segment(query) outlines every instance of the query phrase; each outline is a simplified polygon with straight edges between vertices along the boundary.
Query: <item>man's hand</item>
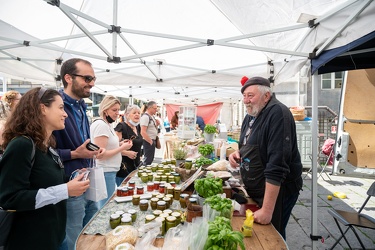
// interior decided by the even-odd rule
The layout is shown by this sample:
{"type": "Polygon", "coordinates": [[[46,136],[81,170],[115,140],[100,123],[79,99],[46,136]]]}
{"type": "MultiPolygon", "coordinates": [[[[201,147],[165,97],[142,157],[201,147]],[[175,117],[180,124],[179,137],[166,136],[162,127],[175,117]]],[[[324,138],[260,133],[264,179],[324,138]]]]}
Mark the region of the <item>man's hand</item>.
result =
{"type": "Polygon", "coordinates": [[[254,212],[254,222],[261,224],[267,224],[271,223],[272,217],[273,212],[266,211],[266,209],[262,208],[260,208],[260,209],[254,212]]]}
{"type": "Polygon", "coordinates": [[[240,155],[239,150],[234,151],[236,152],[231,153],[228,157],[229,162],[231,167],[234,168],[235,168],[239,167],[240,163],[239,165],[240,159],[240,155]]]}
{"type": "Polygon", "coordinates": [[[92,151],[87,149],[86,146],[90,141],[90,139],[87,139],[84,143],[73,151],[71,151],[71,157],[72,159],[83,158],[93,158],[95,155],[97,159],[100,159],[105,151],[105,149],[103,148],[98,149],[100,150],[92,151]]]}
{"type": "Polygon", "coordinates": [[[75,178],[67,183],[68,193],[68,195],[72,197],[81,195],[89,188],[90,180],[88,179],[84,181],[82,180],[84,176],[84,173],[81,173],[75,178]]]}

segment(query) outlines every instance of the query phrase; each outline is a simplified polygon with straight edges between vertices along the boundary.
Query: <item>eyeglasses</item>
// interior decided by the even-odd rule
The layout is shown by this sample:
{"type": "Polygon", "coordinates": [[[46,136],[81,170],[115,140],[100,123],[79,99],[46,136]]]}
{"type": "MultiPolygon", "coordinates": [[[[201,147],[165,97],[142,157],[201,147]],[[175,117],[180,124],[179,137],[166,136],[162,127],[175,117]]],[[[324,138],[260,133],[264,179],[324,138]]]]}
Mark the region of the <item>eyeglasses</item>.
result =
{"type": "Polygon", "coordinates": [[[82,77],[86,83],[89,83],[93,81],[96,81],[96,77],[94,76],[95,77],[88,75],[84,75],[74,74],[70,74],[77,77],[82,77]]]}
{"type": "Polygon", "coordinates": [[[61,167],[59,168],[62,168],[63,170],[64,166],[60,158],[60,157],[56,151],[51,147],[48,148],[50,153],[51,153],[52,157],[56,164],[57,164],[61,167]]]}
{"type": "Polygon", "coordinates": [[[41,87],[38,92],[38,99],[41,100],[47,90],[47,88],[41,87]]]}

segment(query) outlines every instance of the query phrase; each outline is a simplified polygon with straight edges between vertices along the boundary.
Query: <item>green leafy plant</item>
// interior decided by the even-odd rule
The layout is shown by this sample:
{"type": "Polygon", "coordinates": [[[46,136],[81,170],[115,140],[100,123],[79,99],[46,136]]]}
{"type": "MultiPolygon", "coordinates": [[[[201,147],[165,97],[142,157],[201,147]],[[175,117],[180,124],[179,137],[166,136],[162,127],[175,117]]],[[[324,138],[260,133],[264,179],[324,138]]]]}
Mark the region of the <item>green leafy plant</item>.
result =
{"type": "Polygon", "coordinates": [[[223,193],[222,182],[223,182],[221,178],[207,177],[206,178],[196,179],[194,182],[194,188],[199,195],[205,198],[207,198],[214,195],[223,193]]]}
{"type": "Polygon", "coordinates": [[[220,216],[228,218],[231,218],[232,214],[233,205],[232,204],[232,200],[227,198],[224,198],[219,194],[208,197],[208,198],[205,199],[204,204],[209,204],[210,207],[215,210],[219,212],[220,212],[220,216]]]}
{"type": "Polygon", "coordinates": [[[195,164],[197,168],[198,167],[205,165],[209,165],[213,164],[216,160],[213,160],[202,156],[200,157],[199,158],[195,160],[195,164]]]}
{"type": "Polygon", "coordinates": [[[215,149],[213,145],[211,144],[200,144],[198,147],[198,152],[203,156],[205,156],[209,155],[214,152],[215,149]]]}
{"type": "Polygon", "coordinates": [[[177,148],[179,149],[174,149],[173,151],[173,155],[176,160],[182,160],[186,159],[187,154],[186,150],[185,150],[182,148],[177,148]]]}
{"type": "Polygon", "coordinates": [[[229,219],[219,216],[217,216],[213,221],[208,222],[209,224],[208,236],[205,244],[203,250],[235,250],[239,247],[243,250],[245,250],[245,246],[243,241],[244,237],[242,233],[237,231],[233,231],[231,224],[229,219]]]}
{"type": "Polygon", "coordinates": [[[216,127],[212,125],[208,124],[207,124],[204,129],[204,132],[208,134],[212,134],[216,133],[216,127]]]}

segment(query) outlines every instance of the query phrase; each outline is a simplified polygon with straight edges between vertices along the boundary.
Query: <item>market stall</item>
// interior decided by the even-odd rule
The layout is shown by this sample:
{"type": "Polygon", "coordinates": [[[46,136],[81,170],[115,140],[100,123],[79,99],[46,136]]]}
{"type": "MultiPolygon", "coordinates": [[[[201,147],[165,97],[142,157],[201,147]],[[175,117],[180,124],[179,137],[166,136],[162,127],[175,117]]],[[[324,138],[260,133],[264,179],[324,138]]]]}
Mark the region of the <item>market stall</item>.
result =
{"type": "MultiPolygon", "coordinates": [[[[133,171],[124,181],[122,185],[106,204],[83,229],[76,243],[76,250],[91,250],[106,249],[106,240],[105,235],[111,232],[113,226],[110,222],[111,215],[117,213],[131,213],[131,209],[136,214],[132,226],[138,229],[145,225],[147,218],[158,210],[159,202],[156,209],[151,204],[153,197],[158,197],[164,192],[162,200],[166,200],[171,199],[168,209],[171,212],[176,212],[180,214],[184,223],[191,223],[186,213],[189,208],[184,207],[179,198],[180,192],[191,195],[194,190],[188,189],[185,181],[180,183],[178,174],[174,173],[170,173],[164,176],[163,166],[155,164],[139,170],[133,171]],[[142,210],[141,205],[133,203],[133,194],[134,192],[147,200],[147,208],[142,210]],[[163,181],[154,181],[160,177],[167,180],[165,183],[169,183],[162,191],[161,187],[165,185],[163,181]],[[168,191],[175,190],[171,193],[168,191]],[[131,189],[133,193],[129,193],[131,189]],[[157,184],[158,188],[154,185],[157,184]],[[177,190],[179,191],[176,195],[177,190]]],[[[246,249],[287,249],[286,243],[272,225],[264,225],[254,224],[252,237],[244,237],[243,242],[246,249]]],[[[239,212],[235,211],[231,217],[231,224],[234,231],[240,231],[245,219],[244,215],[244,211],[239,212]]],[[[153,245],[161,248],[164,244],[164,239],[163,235],[159,235],[156,239],[153,245]]],[[[192,179],[196,178],[205,172],[200,169],[189,181],[193,183],[192,179]]],[[[250,205],[252,200],[248,200],[250,205]]],[[[245,210],[242,206],[240,210],[245,210]]],[[[255,207],[255,205],[250,206],[255,207]]]]}

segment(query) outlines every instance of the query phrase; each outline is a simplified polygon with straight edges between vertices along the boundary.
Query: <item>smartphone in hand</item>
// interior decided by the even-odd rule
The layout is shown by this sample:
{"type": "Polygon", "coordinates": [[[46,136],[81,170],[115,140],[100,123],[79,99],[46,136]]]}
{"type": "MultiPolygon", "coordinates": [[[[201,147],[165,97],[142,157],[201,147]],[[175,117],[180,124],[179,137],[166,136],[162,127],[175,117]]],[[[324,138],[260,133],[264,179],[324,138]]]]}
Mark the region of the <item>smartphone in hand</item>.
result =
{"type": "Polygon", "coordinates": [[[86,148],[91,151],[95,151],[100,149],[100,147],[90,142],[86,145],[86,148]]]}

